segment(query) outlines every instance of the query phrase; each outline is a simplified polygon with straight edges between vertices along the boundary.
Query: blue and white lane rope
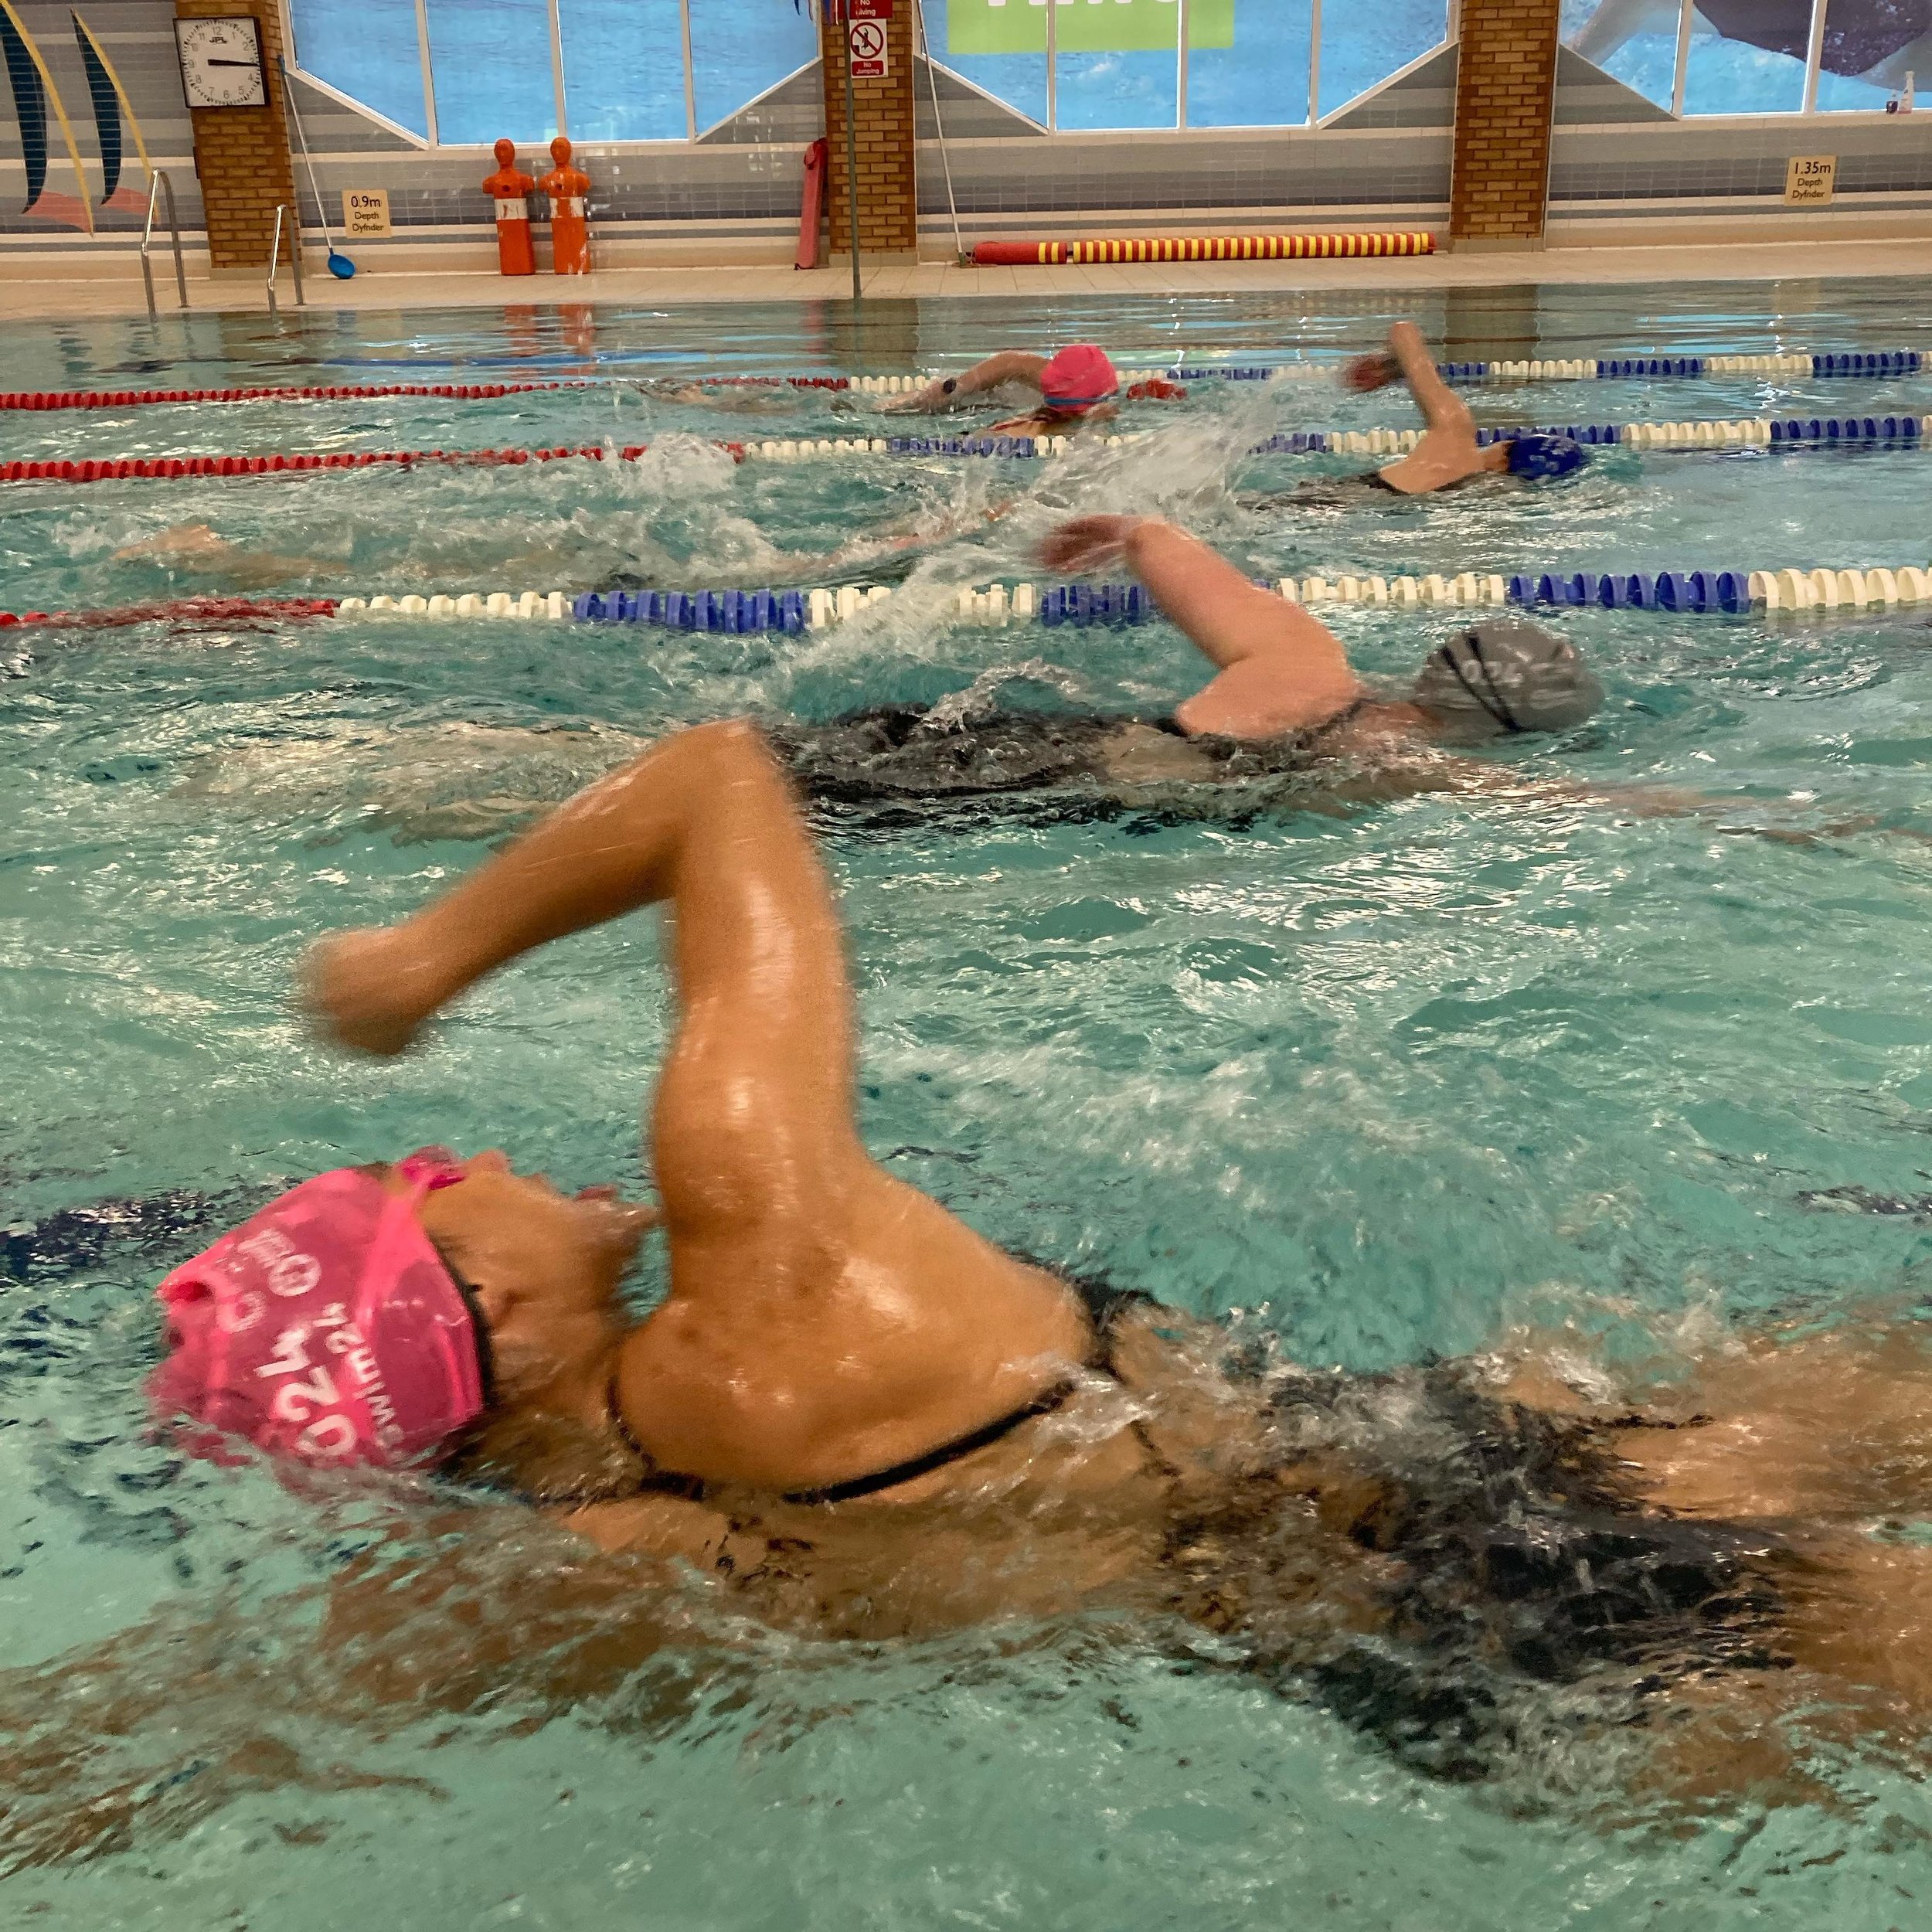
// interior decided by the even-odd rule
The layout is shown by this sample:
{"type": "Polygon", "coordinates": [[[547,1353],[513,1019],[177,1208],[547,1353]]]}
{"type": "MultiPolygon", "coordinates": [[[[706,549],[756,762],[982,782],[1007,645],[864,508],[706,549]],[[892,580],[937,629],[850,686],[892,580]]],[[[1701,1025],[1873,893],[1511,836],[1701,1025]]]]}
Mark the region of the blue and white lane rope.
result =
{"type": "MultiPolygon", "coordinates": [[[[1865,570],[1685,570],[1396,576],[1348,573],[1276,580],[1264,586],[1287,600],[1311,607],[1342,604],[1405,609],[1496,607],[1638,609],[1696,614],[1863,611],[1932,604],[1932,570],[1910,566],[1865,570]]],[[[610,591],[569,597],[563,592],[342,598],[335,607],[338,614],[389,612],[439,618],[492,617],[639,625],[696,632],[804,634],[828,629],[892,598],[891,586],[848,587],[836,589],[610,591]]],[[[1134,624],[1158,614],[1152,599],[1139,584],[1042,585],[960,587],[948,614],[964,624],[986,626],[1134,624]]]]}
{"type": "Polygon", "coordinates": [[[1756,375],[1828,377],[1899,376],[1921,372],[1925,352],[1909,349],[1876,352],[1812,353],[1804,350],[1767,355],[1560,359],[1453,362],[1439,366],[1445,379],[1453,383],[1520,383],[1523,381],[1756,375]]]}
{"type": "MultiPolygon", "coordinates": [[[[1822,377],[1881,376],[1918,374],[1925,368],[1926,352],[1906,349],[1873,352],[1814,352],[1801,350],[1771,354],[1538,359],[1454,362],[1438,365],[1439,373],[1452,383],[1505,383],[1542,381],[1757,375],[1822,377]]],[[[1129,378],[1160,374],[1173,381],[1311,379],[1332,377],[1337,365],[1328,361],[1301,360],[1277,366],[1121,368],[1129,378]]],[[[928,386],[933,378],[924,375],[852,376],[849,386],[856,394],[893,395],[915,393],[928,386]]]]}
{"type": "MultiPolygon", "coordinates": [[[[1877,417],[1691,420],[1672,422],[1498,426],[1478,430],[1477,440],[1481,445],[1526,434],[1563,435],[1591,446],[1614,444],[1640,449],[1675,450],[1760,447],[1804,444],[1932,443],[1932,416],[1889,414],[1877,417]]],[[[872,454],[903,457],[1046,458],[1065,455],[1073,446],[1069,437],[969,436],[749,440],[742,446],[747,459],[774,461],[813,461],[872,454]]],[[[1400,454],[1416,448],[1423,433],[1418,428],[1281,433],[1252,447],[1250,454],[1326,453],[1400,454]]],[[[1083,448],[1126,447],[1145,438],[1115,435],[1081,438],[1083,448]]]]}
{"type": "MultiPolygon", "coordinates": [[[[430,462],[512,466],[572,460],[636,461],[648,452],[648,444],[566,448],[400,451],[164,457],[0,461],[0,483],[76,483],[260,476],[430,462]]],[[[1932,439],[1932,417],[1890,415],[1842,418],[1707,420],[1665,423],[1494,426],[1475,432],[1483,444],[1527,434],[1559,434],[1590,444],[1621,444],[1640,449],[1683,450],[1885,444],[1919,448],[1932,439]]],[[[1070,446],[1066,437],[968,437],[792,440],[718,444],[736,461],[811,461],[859,456],[1052,458],[1066,454],[1070,446]]],[[[1319,452],[1397,455],[1417,447],[1423,433],[1418,428],[1297,432],[1279,434],[1249,450],[1250,454],[1319,452]]],[[[1083,448],[1114,448],[1141,444],[1146,436],[1087,438],[1083,448]]]]}

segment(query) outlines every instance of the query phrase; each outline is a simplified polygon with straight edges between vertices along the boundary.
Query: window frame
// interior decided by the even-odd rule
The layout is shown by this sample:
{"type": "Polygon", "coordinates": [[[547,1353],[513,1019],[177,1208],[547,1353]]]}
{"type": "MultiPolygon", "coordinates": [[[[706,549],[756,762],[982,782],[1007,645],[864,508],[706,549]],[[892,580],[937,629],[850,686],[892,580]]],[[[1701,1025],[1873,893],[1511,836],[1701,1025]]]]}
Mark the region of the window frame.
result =
{"type": "MultiPolygon", "coordinates": [[[[427,136],[401,124],[304,66],[291,0],[277,0],[284,46],[292,51],[290,71],[301,80],[420,150],[488,155],[492,143],[446,141],[440,139],[426,0],[413,0],[427,136]]],[[[679,0],[685,134],[652,139],[596,142],[598,151],[657,150],[696,146],[753,104],[818,65],[816,56],[790,70],[718,120],[701,127],[697,124],[696,77],[692,52],[691,0],[679,0]]],[[[575,141],[570,134],[560,0],[546,0],[549,46],[556,112],[560,132],[575,141]]]]}
{"type": "MultiPolygon", "coordinates": [[[[1083,139],[1114,132],[1177,134],[1209,139],[1226,135],[1320,131],[1457,42],[1461,26],[1456,0],[1449,0],[1444,37],[1373,84],[1322,115],[1318,110],[1324,23],[1324,0],[1312,0],[1305,110],[1301,120],[1192,128],[1189,124],[1191,0],[1176,0],[1176,111],[1172,128],[1062,129],[1058,120],[1058,0],[1046,0],[1046,117],[1043,123],[954,67],[930,48],[921,0],[909,0],[924,58],[954,80],[1053,138],[1083,139]]],[[[1664,111],[1681,124],[1837,117],[1884,112],[1883,107],[1821,107],[1818,104],[1825,30],[1831,0],[1812,0],[1801,102],[1799,108],[1708,114],[1686,113],[1684,106],[1691,55],[1695,0],[1680,0],[1670,104],[1664,111]]],[[[489,143],[444,142],[440,136],[426,0],[413,0],[427,134],[403,126],[304,65],[291,0],[277,0],[285,46],[294,50],[293,70],[304,82],[420,151],[488,153],[489,143]]],[[[699,145],[757,100],[795,80],[816,63],[808,60],[719,119],[700,127],[696,112],[697,78],[692,52],[691,0],[679,0],[686,130],[682,136],[598,143],[599,148],[649,150],[699,145]]],[[[568,97],[563,62],[560,0],[546,0],[553,95],[559,128],[569,134],[568,97]]]]}
{"type": "Polygon", "coordinates": [[[1800,104],[1796,107],[1701,113],[1685,111],[1685,101],[1691,56],[1695,0],[1680,0],[1670,104],[1653,103],[1680,124],[1702,126],[1736,122],[1791,121],[1886,114],[1886,107],[1821,107],[1818,104],[1824,42],[1831,0],[1811,0],[1800,104]]]}

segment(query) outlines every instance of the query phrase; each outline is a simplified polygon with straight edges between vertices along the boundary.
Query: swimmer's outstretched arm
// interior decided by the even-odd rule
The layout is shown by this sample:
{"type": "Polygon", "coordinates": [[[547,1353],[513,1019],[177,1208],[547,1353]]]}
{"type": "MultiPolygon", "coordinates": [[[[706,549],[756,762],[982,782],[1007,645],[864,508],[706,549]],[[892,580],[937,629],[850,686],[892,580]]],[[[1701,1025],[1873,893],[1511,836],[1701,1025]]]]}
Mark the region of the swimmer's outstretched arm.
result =
{"type": "Polygon", "coordinates": [[[956,377],[935,379],[923,390],[896,400],[886,406],[889,413],[938,413],[957,406],[976,395],[1010,383],[1022,383],[1038,386],[1048,358],[1027,352],[1007,351],[988,357],[956,377]]]}
{"type": "Polygon", "coordinates": [[[1083,572],[1123,559],[1151,593],[1162,611],[1219,669],[1220,674],[1176,709],[1176,719],[1185,732],[1250,738],[1270,737],[1325,722],[1362,694],[1362,688],[1338,640],[1309,612],[1252,583],[1226,560],[1182,529],[1158,519],[1101,516],[1073,519],[1049,536],[1041,546],[1042,561],[1050,569],[1083,572]]]}
{"type": "Polygon", "coordinates": [[[155,562],[172,570],[191,568],[198,577],[213,579],[236,590],[259,590],[324,575],[341,567],[317,560],[248,549],[220,536],[206,524],[174,526],[154,536],[124,546],[114,553],[113,561],[155,562]]]}

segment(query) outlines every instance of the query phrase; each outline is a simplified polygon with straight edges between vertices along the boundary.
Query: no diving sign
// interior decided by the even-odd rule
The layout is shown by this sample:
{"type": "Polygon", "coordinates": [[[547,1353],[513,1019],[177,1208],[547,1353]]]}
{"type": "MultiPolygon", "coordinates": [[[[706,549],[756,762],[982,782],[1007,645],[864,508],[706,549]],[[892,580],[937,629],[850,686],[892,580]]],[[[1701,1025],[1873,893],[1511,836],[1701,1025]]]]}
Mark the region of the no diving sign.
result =
{"type": "Polygon", "coordinates": [[[883,78],[889,74],[887,29],[883,22],[861,19],[850,20],[848,28],[850,71],[854,78],[883,78]]]}

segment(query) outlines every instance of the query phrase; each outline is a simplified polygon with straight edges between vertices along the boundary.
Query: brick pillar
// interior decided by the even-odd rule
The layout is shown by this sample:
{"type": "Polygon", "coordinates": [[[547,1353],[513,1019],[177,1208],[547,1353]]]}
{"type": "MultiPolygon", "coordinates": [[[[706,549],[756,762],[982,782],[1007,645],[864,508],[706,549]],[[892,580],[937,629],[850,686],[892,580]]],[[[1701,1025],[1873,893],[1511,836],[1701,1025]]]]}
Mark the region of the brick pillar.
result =
{"type": "MultiPolygon", "coordinates": [[[[203,201],[211,265],[214,269],[267,267],[277,205],[297,206],[283,90],[276,62],[283,51],[279,9],[274,0],[175,0],[177,18],[254,13],[259,22],[267,83],[267,105],[263,107],[191,110],[196,167],[203,201]]],[[[290,242],[284,225],[284,258],[290,242]]]]}
{"type": "MultiPolygon", "coordinates": [[[[888,35],[888,75],[854,79],[861,257],[916,257],[918,244],[911,0],[896,0],[891,19],[880,22],[888,35]]],[[[849,257],[851,231],[846,195],[845,84],[848,35],[846,25],[827,19],[821,26],[821,60],[828,151],[829,244],[832,253],[849,257]]]]}
{"type": "Polygon", "coordinates": [[[1451,246],[1471,250],[1532,249],[1540,246],[1545,227],[1560,0],[1461,0],[1450,225],[1451,246]]]}

